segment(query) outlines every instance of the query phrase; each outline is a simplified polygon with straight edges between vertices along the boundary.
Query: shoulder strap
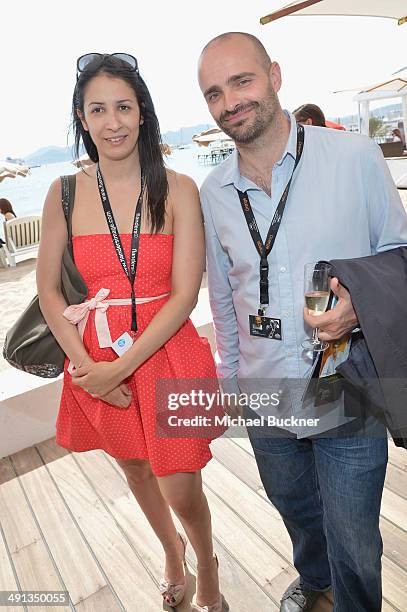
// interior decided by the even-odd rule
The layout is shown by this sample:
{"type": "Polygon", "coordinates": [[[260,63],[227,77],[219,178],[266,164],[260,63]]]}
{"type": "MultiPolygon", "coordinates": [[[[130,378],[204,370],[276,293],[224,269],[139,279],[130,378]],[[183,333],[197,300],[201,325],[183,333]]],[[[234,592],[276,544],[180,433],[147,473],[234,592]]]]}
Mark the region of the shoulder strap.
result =
{"type": "Polygon", "coordinates": [[[73,175],[61,176],[62,198],[62,204],[63,210],[67,225],[68,235],[68,242],[71,243],[72,235],[72,214],[74,205],[76,182],[76,174],[73,175]]]}

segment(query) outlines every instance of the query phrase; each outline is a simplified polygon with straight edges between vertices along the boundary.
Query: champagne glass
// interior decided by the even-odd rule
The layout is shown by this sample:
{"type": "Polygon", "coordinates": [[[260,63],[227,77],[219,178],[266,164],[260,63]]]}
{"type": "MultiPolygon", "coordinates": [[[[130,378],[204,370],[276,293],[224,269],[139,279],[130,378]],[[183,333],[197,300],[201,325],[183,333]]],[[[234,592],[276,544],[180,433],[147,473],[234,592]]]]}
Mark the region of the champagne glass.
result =
{"type": "MultiPolygon", "coordinates": [[[[329,274],[330,268],[327,264],[318,262],[316,263],[305,264],[304,269],[304,285],[305,303],[309,313],[315,317],[324,313],[328,305],[330,293],[330,278],[329,274]]],[[[301,345],[305,349],[320,352],[328,349],[329,343],[319,339],[318,332],[318,328],[314,328],[312,337],[304,341],[301,345]]]]}

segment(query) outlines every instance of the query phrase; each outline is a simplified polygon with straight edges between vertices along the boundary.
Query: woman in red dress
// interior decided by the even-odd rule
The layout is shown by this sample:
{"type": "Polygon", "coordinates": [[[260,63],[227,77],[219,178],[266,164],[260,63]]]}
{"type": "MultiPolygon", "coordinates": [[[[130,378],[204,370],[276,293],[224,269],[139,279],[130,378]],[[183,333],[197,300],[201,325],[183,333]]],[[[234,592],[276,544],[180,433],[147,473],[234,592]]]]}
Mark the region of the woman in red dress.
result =
{"type": "Polygon", "coordinates": [[[41,308],[50,328],[67,355],[62,396],[56,427],[58,444],[77,452],[100,448],[114,457],[126,475],[128,484],[164,548],[165,572],[160,588],[165,601],[172,606],[178,606],[185,594],[185,536],[177,533],[170,511],[170,506],[180,519],[197,557],[197,591],[193,609],[197,611],[220,612],[229,608],[219,591],[217,559],[213,552],[210,511],[202,487],[201,470],[212,457],[208,444],[225,430],[216,426],[202,436],[173,435],[165,422],[166,410],[157,409],[159,380],[167,379],[167,390],[175,390],[180,379],[208,379],[216,389],[215,368],[209,344],[199,336],[188,317],[196,303],[202,277],[204,257],[204,237],[197,189],[191,178],[165,169],[161,151],[159,126],[148,90],[138,71],[136,59],[126,54],[89,54],[78,59],[77,82],[73,98],[73,118],[77,153],[82,143],[94,164],[76,175],[75,204],[72,219],[73,247],[75,262],[88,287],[88,298],[82,305],[68,307],[60,291],[61,259],[67,240],[66,222],[61,204],[61,182],[52,183],[44,206],[41,241],[37,269],[37,282],[41,308]],[[165,432],[159,436],[157,425],[165,432]]]}

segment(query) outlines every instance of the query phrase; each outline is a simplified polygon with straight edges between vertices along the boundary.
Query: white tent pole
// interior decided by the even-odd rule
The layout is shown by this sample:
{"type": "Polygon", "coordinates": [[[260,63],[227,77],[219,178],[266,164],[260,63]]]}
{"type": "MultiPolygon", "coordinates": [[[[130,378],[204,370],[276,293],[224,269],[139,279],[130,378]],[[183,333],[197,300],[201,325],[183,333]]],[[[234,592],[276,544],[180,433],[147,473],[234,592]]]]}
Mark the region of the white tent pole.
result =
{"type": "Polygon", "coordinates": [[[360,130],[362,134],[369,136],[369,127],[370,111],[369,113],[370,105],[370,101],[368,100],[364,100],[366,101],[362,101],[361,105],[362,109],[361,116],[361,130],[360,130]]]}
{"type": "Polygon", "coordinates": [[[403,114],[404,130],[405,138],[407,138],[407,95],[403,95],[405,96],[402,96],[402,108],[403,114]]]}

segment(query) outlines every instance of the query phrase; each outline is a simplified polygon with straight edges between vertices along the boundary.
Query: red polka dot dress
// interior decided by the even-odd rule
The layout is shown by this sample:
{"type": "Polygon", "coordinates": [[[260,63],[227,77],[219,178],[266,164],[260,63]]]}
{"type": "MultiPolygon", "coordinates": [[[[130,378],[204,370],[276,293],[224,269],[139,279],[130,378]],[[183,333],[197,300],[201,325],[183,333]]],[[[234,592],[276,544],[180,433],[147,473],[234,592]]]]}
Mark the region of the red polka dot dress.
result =
{"type": "MultiPolygon", "coordinates": [[[[189,318],[176,333],[126,380],[131,390],[133,399],[128,409],[117,408],[91,396],[78,386],[73,385],[66,360],[62,397],[56,425],[56,440],[59,445],[77,452],[100,448],[117,459],[139,458],[148,460],[155,475],[164,476],[179,472],[191,472],[201,469],[212,457],[209,446],[210,441],[225,431],[225,426],[213,427],[210,435],[191,437],[157,436],[156,381],[164,379],[200,379],[210,381],[212,390],[217,388],[215,366],[208,341],[199,335],[189,318]]],[[[130,297],[130,286],[119,261],[109,233],[73,237],[73,244],[75,262],[88,287],[88,299],[94,297],[101,288],[110,288],[109,299],[130,297]]],[[[157,296],[171,292],[171,277],[173,236],[162,234],[141,234],[135,289],[137,298],[157,296]]],[[[83,339],[85,348],[94,361],[111,361],[118,358],[112,348],[100,348],[95,326],[95,311],[91,310],[85,327],[83,339]]],[[[105,312],[113,341],[131,327],[131,305],[113,305],[105,312]]],[[[138,336],[167,301],[169,296],[137,305],[138,336]]],[[[131,234],[122,234],[121,238],[125,254],[130,252],[131,234]]],[[[219,407],[216,412],[223,417],[223,413],[219,407]]]]}

